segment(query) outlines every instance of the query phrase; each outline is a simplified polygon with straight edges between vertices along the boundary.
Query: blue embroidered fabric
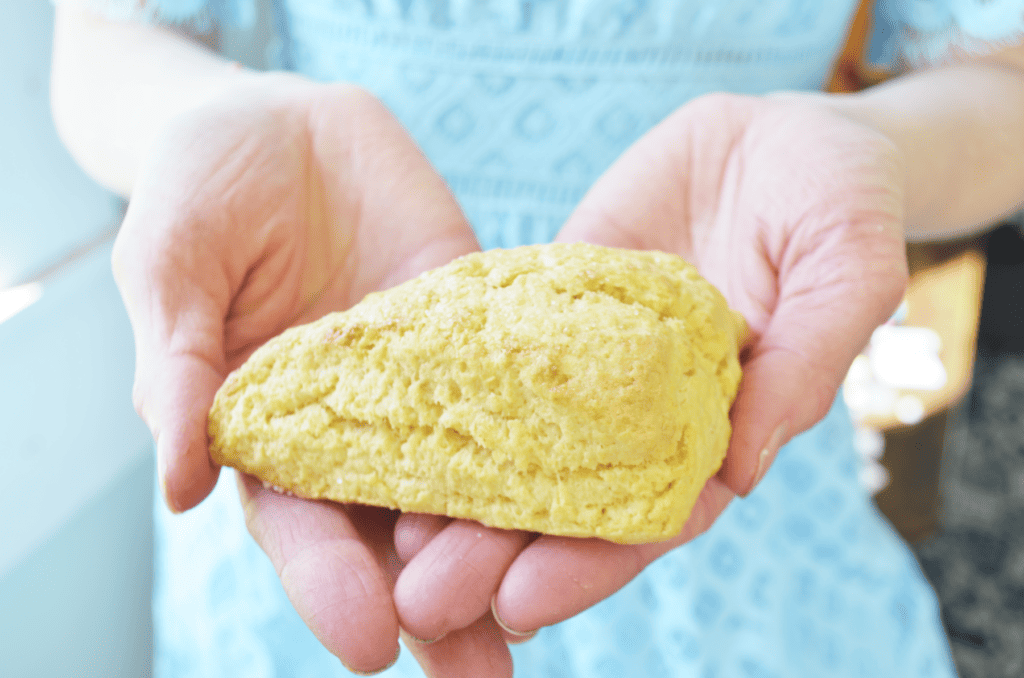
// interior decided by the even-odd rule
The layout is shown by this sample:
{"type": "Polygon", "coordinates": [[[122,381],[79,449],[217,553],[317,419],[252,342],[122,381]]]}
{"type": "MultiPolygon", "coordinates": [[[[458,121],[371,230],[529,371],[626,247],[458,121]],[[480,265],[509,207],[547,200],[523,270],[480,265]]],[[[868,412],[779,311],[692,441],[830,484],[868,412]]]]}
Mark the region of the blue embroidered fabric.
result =
{"type": "Polygon", "coordinates": [[[394,111],[452,187],[485,248],[550,240],[595,178],[633,141],[683,102],[714,89],[758,93],[781,89],[820,89],[844,36],[852,3],[785,2],[768,4],[755,11],[751,2],[639,2],[579,1],[450,3],[442,1],[400,3],[316,0],[285,0],[278,8],[284,65],[321,80],[348,80],[367,86],[394,111]]]}
{"type": "MultiPolygon", "coordinates": [[[[276,0],[272,6],[282,66],[321,80],[356,81],[378,95],[408,128],[459,198],[484,248],[549,241],[599,174],[642,133],[690,98],[716,89],[748,93],[822,88],[857,1],[776,0],[276,0]]],[[[821,423],[786,446],[761,485],[747,499],[735,501],[707,534],[661,558],[611,599],[513,649],[518,675],[557,678],[610,678],[620,676],[698,676],[705,678],[955,676],[934,595],[909,551],[878,514],[859,483],[849,415],[840,401],[821,423]]],[[[161,504],[156,508],[155,675],[162,677],[235,675],[289,677],[350,675],[324,650],[293,611],[269,562],[246,533],[231,474],[225,473],[210,499],[184,516],[171,517],[161,504]]],[[[1024,24],[1024,0],[882,0],[875,45],[880,55],[937,56],[961,35],[986,44],[1018,37],[1024,24]]],[[[252,23],[256,9],[249,0],[98,0],[110,11],[147,20],[252,23]]],[[[409,652],[384,676],[422,676],[409,652]]]]}

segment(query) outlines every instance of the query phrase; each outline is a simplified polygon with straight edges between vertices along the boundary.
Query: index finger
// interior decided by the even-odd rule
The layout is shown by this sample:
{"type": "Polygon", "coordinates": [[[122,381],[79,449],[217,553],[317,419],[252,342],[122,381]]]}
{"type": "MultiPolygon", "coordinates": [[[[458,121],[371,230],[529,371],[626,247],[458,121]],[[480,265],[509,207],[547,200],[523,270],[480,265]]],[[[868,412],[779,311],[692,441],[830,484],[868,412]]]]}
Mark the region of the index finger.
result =
{"type": "MultiPolygon", "coordinates": [[[[386,550],[374,551],[341,505],[280,495],[264,487],[254,478],[239,473],[239,491],[249,531],[270,559],[279,575],[285,591],[296,610],[320,642],[350,670],[369,673],[379,671],[393,662],[398,653],[399,623],[391,595],[391,584],[399,566],[396,557],[389,568],[386,550]]],[[[390,543],[391,533],[387,525],[367,521],[365,525],[370,538],[380,536],[379,544],[390,543]]]]}
{"type": "Polygon", "coordinates": [[[531,534],[522,531],[491,528],[469,520],[456,520],[445,527],[414,556],[402,572],[394,589],[394,599],[404,629],[414,636],[426,640],[438,639],[451,632],[467,627],[490,610],[490,602],[506,569],[531,539],[531,534]]]}

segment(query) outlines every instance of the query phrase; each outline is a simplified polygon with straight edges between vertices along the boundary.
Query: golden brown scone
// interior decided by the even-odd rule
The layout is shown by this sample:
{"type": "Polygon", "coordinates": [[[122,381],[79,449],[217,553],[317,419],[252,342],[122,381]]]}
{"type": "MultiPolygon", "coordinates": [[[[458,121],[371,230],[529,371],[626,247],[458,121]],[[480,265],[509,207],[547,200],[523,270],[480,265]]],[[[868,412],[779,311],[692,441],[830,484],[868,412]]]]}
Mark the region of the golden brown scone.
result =
{"type": "Polygon", "coordinates": [[[744,325],[716,290],[679,256],[577,244],[553,244],[471,254],[390,290],[372,294],[351,309],[287,331],[265,345],[227,379],[217,395],[209,419],[210,450],[215,462],[232,466],[299,495],[475,519],[492,526],[575,536],[595,536],[623,543],[658,541],[679,533],[705,481],[719,469],[730,438],[729,410],[740,380],[738,337],[744,325]]]}

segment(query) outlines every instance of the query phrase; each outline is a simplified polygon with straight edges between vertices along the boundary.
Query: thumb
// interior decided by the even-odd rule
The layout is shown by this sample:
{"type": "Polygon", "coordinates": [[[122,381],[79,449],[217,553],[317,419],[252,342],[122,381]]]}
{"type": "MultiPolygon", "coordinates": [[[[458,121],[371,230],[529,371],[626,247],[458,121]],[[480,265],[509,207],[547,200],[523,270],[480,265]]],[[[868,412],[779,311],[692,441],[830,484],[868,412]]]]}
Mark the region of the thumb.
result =
{"type": "Polygon", "coordinates": [[[169,508],[175,512],[181,512],[197,505],[211,492],[217,481],[220,469],[210,460],[207,443],[207,417],[217,389],[223,381],[223,376],[200,357],[190,354],[165,358],[154,372],[143,368],[137,368],[135,395],[137,409],[153,433],[156,443],[158,476],[162,493],[169,508]]]}
{"type": "Polygon", "coordinates": [[[207,444],[207,416],[215,394],[227,372],[224,360],[222,306],[195,283],[191,282],[164,257],[149,255],[149,240],[138,232],[129,214],[114,247],[113,265],[115,278],[125,304],[135,337],[136,363],[133,397],[135,408],[153,434],[156,444],[159,482],[167,505],[173,512],[182,512],[196,505],[210,493],[217,481],[220,469],[210,461],[207,444]]]}
{"type": "Polygon", "coordinates": [[[813,426],[828,413],[854,358],[867,343],[873,330],[891,316],[905,289],[907,274],[902,242],[899,238],[879,238],[873,244],[874,252],[862,256],[848,252],[812,254],[780,277],[780,297],[765,330],[750,348],[743,364],[743,379],[732,410],[733,431],[729,450],[718,477],[735,493],[745,496],[760,482],[783,444],[795,435],[813,426]]]}

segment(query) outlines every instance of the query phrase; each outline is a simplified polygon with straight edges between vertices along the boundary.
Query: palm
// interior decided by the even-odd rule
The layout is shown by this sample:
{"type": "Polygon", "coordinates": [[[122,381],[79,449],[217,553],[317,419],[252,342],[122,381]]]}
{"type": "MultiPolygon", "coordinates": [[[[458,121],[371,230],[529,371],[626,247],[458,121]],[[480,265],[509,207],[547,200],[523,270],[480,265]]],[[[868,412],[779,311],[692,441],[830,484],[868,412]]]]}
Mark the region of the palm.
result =
{"type": "MultiPolygon", "coordinates": [[[[180,511],[196,504],[211,490],[219,472],[210,462],[206,445],[206,413],[224,376],[261,344],[288,327],[352,305],[370,291],[387,287],[477,248],[476,240],[447,188],[394,119],[372,97],[351,88],[290,82],[280,87],[238,93],[179,120],[154,149],[152,162],[141,170],[115,251],[115,269],[137,339],[136,404],[156,436],[161,477],[168,501],[180,511]]],[[[292,499],[269,492],[248,478],[239,485],[250,530],[273,561],[296,608],[328,648],[356,668],[376,669],[392,657],[398,635],[398,622],[390,592],[399,567],[391,536],[395,516],[387,512],[292,499]]]]}
{"type": "Polygon", "coordinates": [[[147,264],[150,275],[164,276],[168,290],[188,283],[220,305],[224,322],[224,347],[229,366],[238,365],[252,349],[289,326],[350,306],[369,291],[391,285],[476,246],[473,236],[448,191],[399,126],[374,99],[355,90],[339,87],[318,90],[315,96],[283,95],[221,104],[185,122],[169,134],[156,154],[159,161],[142,173],[118,250],[140,254],[132,242],[162,239],[163,247],[147,264]],[[197,266],[196,257],[206,257],[205,266],[197,266]]]}
{"type": "Polygon", "coordinates": [[[747,319],[754,336],[744,363],[745,380],[733,412],[734,433],[730,454],[720,477],[735,491],[743,491],[749,483],[758,451],[779,421],[787,421],[790,435],[813,425],[829,409],[846,367],[867,340],[872,329],[892,312],[906,283],[906,266],[903,239],[900,165],[892,145],[881,134],[817,106],[792,98],[779,100],[724,96],[703,98],[682,109],[637,144],[596,185],[559,237],[563,239],[596,239],[611,244],[675,251],[693,261],[747,319]]]}

